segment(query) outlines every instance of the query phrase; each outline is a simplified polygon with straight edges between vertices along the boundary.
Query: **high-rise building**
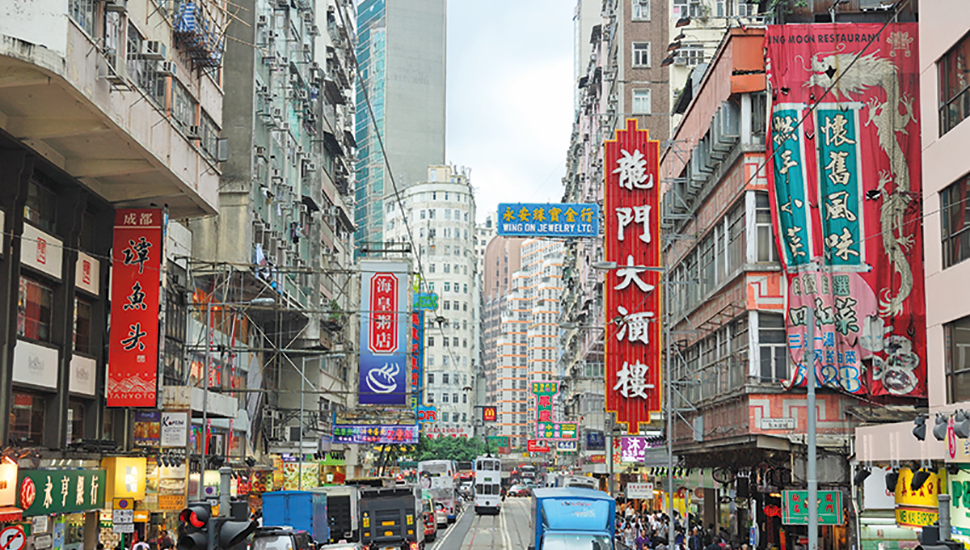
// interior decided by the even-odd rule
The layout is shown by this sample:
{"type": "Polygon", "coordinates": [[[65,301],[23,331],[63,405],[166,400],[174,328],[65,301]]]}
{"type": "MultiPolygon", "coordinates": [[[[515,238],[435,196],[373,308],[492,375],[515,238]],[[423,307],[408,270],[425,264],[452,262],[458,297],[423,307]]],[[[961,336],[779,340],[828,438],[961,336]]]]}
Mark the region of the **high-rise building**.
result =
{"type": "Polygon", "coordinates": [[[494,402],[498,408],[498,435],[509,436],[511,447],[525,447],[527,439],[534,438],[535,422],[535,403],[529,391],[531,381],[554,379],[558,351],[557,338],[558,334],[559,298],[562,288],[562,257],[563,247],[561,242],[541,239],[528,239],[510,244],[516,248],[520,268],[512,272],[505,292],[492,300],[499,309],[499,322],[494,373],[494,402]]]}
{"type": "Polygon", "coordinates": [[[445,149],[445,96],[446,0],[409,0],[405,2],[389,2],[385,0],[364,0],[357,6],[358,38],[357,59],[363,79],[357,83],[357,113],[355,134],[358,147],[356,179],[355,237],[358,254],[381,248],[383,240],[384,197],[394,193],[391,176],[399,191],[424,178],[428,166],[444,164],[445,149]],[[375,125],[383,142],[382,150],[375,125]]]}
{"type": "Polygon", "coordinates": [[[483,299],[482,337],[484,356],[483,362],[486,385],[485,393],[488,403],[495,404],[502,394],[497,386],[497,370],[502,350],[498,346],[499,337],[502,333],[502,314],[505,310],[511,274],[519,270],[520,262],[521,245],[524,239],[511,237],[495,236],[488,242],[484,256],[482,273],[483,285],[482,291],[483,299]]]}
{"type": "Polygon", "coordinates": [[[446,435],[473,436],[474,388],[478,357],[476,326],[479,320],[475,316],[477,265],[473,242],[475,226],[475,197],[465,169],[460,170],[446,165],[426,166],[427,178],[401,191],[399,203],[396,199],[386,201],[383,233],[391,251],[384,254],[386,258],[401,255],[412,257],[415,269],[420,270],[426,290],[438,295],[438,309],[425,312],[425,367],[424,402],[437,408],[437,422],[423,425],[423,433],[430,436],[446,435]],[[405,243],[410,243],[410,252],[404,252],[405,243]]]}

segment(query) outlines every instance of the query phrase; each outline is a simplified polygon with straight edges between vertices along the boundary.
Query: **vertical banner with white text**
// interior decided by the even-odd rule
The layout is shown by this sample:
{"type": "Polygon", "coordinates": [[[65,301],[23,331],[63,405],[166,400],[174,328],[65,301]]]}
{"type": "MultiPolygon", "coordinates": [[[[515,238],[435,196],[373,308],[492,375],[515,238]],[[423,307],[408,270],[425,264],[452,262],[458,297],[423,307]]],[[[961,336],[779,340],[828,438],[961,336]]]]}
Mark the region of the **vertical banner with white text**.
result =
{"type": "Polygon", "coordinates": [[[411,305],[408,299],[409,263],[397,261],[361,261],[360,347],[358,400],[360,404],[373,405],[396,405],[403,406],[409,404],[407,374],[410,369],[406,359],[410,343],[409,335],[411,305]]]}
{"type": "Polygon", "coordinates": [[[158,384],[160,296],[161,271],[163,258],[164,213],[159,209],[116,210],[112,256],[111,317],[107,388],[107,407],[155,407],[158,384]]]}
{"type": "Polygon", "coordinates": [[[616,140],[606,140],[604,165],[605,179],[605,260],[617,263],[617,268],[607,273],[605,287],[606,350],[605,354],[606,386],[606,410],[616,413],[617,423],[626,424],[628,433],[639,433],[640,425],[650,422],[651,414],[661,410],[661,314],[660,285],[662,268],[660,234],[659,141],[650,140],[646,130],[638,130],[636,119],[628,119],[626,130],[616,130],[616,140]]]}
{"type": "Polygon", "coordinates": [[[926,336],[921,209],[921,160],[918,34],[917,23],[840,24],[768,25],[765,39],[772,104],[768,144],[771,205],[777,245],[787,275],[786,324],[789,351],[797,367],[786,384],[793,386],[805,385],[808,308],[814,310],[814,364],[818,383],[854,394],[926,397],[926,336]]]}

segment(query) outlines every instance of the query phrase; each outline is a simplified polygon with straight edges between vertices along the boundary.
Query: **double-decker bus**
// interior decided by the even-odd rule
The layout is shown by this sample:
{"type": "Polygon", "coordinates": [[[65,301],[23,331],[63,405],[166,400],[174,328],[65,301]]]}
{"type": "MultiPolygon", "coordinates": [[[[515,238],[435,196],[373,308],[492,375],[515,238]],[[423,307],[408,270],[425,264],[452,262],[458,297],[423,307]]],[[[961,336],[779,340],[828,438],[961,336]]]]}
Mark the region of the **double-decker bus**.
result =
{"type": "Polygon", "coordinates": [[[529,464],[522,464],[519,468],[522,483],[537,483],[537,470],[535,465],[529,464]]]}
{"type": "Polygon", "coordinates": [[[449,522],[453,522],[457,517],[455,482],[456,470],[454,462],[450,460],[430,460],[418,462],[418,478],[421,488],[429,490],[433,499],[444,506],[449,522]]]}
{"type": "Polygon", "coordinates": [[[501,506],[501,461],[489,455],[476,458],[474,471],[475,481],[474,488],[475,512],[480,515],[486,512],[499,514],[501,506]]]}

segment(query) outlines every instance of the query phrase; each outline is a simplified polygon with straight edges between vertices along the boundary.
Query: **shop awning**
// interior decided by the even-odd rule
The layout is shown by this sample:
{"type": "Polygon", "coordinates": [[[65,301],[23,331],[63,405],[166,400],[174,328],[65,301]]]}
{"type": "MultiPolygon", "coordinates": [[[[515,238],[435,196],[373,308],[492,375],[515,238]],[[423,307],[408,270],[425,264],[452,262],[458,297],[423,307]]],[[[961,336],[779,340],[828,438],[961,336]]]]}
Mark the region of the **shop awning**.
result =
{"type": "Polygon", "coordinates": [[[0,523],[20,521],[23,519],[23,511],[19,508],[11,506],[7,506],[3,507],[0,507],[0,523]]]}

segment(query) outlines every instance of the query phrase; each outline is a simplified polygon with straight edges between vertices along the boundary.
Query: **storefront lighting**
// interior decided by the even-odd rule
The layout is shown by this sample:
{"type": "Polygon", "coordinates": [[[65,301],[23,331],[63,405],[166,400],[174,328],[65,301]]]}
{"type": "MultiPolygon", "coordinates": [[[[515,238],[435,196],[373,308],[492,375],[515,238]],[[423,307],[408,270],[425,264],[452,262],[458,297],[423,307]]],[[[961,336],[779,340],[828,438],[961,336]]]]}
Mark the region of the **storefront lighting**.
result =
{"type": "Polygon", "coordinates": [[[899,472],[894,470],[894,471],[887,473],[885,478],[886,482],[886,490],[891,493],[895,493],[896,486],[898,482],[899,476],[899,472]]]}
{"type": "Polygon", "coordinates": [[[948,429],[948,419],[947,415],[937,413],[935,420],[935,424],[932,432],[934,437],[939,441],[945,441],[948,429]]]}
{"type": "Polygon", "coordinates": [[[920,441],[924,441],[926,436],[926,415],[922,414],[918,414],[914,420],[914,427],[912,432],[915,438],[920,441]]]}
{"type": "Polygon", "coordinates": [[[968,416],[967,412],[963,410],[958,410],[954,418],[953,429],[954,433],[958,438],[965,439],[970,438],[970,416],[968,416]]]}
{"type": "Polygon", "coordinates": [[[868,468],[863,468],[858,471],[854,477],[853,482],[855,486],[860,486],[871,474],[871,470],[868,468]]]}
{"type": "Polygon", "coordinates": [[[918,491],[929,478],[931,473],[925,470],[921,469],[913,475],[911,483],[911,490],[914,492],[918,491]]]}
{"type": "Polygon", "coordinates": [[[781,493],[770,493],[769,496],[776,498],[780,498],[782,497],[781,493]]]}

